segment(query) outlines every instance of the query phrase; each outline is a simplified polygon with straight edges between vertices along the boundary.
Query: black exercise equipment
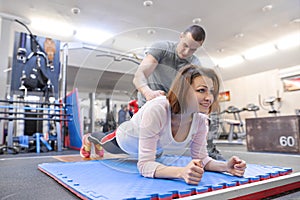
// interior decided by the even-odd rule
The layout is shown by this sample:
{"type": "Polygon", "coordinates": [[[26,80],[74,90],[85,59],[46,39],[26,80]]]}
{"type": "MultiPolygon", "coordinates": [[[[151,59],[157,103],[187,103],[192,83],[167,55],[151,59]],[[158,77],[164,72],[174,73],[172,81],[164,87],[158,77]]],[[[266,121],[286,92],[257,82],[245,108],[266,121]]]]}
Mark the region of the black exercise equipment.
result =
{"type": "Polygon", "coordinates": [[[23,23],[17,20],[14,20],[25,27],[29,33],[30,41],[30,52],[28,56],[26,56],[27,52],[26,46],[27,34],[25,33],[20,33],[19,42],[19,46],[17,52],[16,59],[24,64],[24,69],[23,67],[21,78],[20,76],[21,85],[19,88],[20,91],[24,91],[24,96],[27,96],[27,91],[39,91],[43,92],[47,98],[45,99],[48,100],[50,96],[54,93],[53,86],[50,78],[43,68],[43,66],[49,67],[53,72],[54,66],[49,63],[48,57],[42,47],[37,40],[28,27],[23,23]],[[34,64],[27,62],[35,56],[36,59],[34,64]]]}
{"type": "Polygon", "coordinates": [[[18,32],[15,33],[15,38],[13,59],[11,77],[10,94],[10,96],[18,95],[19,98],[25,98],[29,95],[44,97],[44,101],[49,102],[49,98],[53,97],[58,100],[59,84],[60,64],[59,57],[59,53],[54,54],[50,51],[45,52],[46,44],[44,41],[48,40],[52,40],[51,46],[54,51],[58,52],[60,46],[59,41],[48,38],[41,37],[34,35],[26,25],[18,20],[14,21],[18,23],[25,27],[28,33],[18,32]],[[52,60],[48,59],[50,55],[52,60]]]}

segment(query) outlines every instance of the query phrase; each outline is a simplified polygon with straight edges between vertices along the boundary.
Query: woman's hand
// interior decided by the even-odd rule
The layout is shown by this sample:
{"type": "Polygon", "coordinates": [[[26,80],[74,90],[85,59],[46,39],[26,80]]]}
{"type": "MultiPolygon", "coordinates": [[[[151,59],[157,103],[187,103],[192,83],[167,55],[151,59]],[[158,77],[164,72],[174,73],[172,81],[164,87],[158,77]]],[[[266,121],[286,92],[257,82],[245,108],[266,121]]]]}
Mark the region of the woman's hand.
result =
{"type": "Polygon", "coordinates": [[[182,168],[181,172],[181,176],[185,181],[187,184],[198,185],[199,182],[201,181],[204,171],[202,163],[202,161],[197,159],[193,159],[188,165],[183,168],[182,168]]]}
{"type": "Polygon", "coordinates": [[[242,160],[235,156],[231,157],[227,162],[227,172],[231,173],[232,175],[239,176],[243,176],[246,168],[246,162],[243,160],[242,160]]]}

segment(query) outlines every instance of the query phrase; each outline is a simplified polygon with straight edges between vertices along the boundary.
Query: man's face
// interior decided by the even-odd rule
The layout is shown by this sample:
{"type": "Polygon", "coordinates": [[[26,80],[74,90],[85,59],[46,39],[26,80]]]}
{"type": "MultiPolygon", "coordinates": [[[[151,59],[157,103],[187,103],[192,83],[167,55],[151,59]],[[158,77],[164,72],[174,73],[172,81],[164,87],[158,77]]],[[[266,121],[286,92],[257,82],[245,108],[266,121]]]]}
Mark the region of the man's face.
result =
{"type": "Polygon", "coordinates": [[[181,33],[180,38],[180,40],[177,46],[176,50],[179,57],[179,58],[184,59],[191,57],[199,47],[201,47],[203,43],[203,41],[195,41],[192,37],[191,33],[187,32],[189,33],[183,34],[185,33],[181,33]]]}

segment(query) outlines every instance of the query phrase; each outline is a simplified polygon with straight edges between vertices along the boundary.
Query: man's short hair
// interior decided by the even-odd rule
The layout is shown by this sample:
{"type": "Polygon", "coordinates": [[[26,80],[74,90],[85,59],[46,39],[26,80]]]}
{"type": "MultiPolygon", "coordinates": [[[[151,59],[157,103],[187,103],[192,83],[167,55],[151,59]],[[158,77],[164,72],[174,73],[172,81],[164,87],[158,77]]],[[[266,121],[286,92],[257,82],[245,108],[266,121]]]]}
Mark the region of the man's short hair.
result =
{"type": "Polygon", "coordinates": [[[197,25],[193,25],[189,27],[184,31],[184,34],[189,33],[191,33],[192,37],[194,40],[199,42],[200,41],[204,41],[205,39],[205,35],[206,37],[205,31],[201,26],[197,25]]]}

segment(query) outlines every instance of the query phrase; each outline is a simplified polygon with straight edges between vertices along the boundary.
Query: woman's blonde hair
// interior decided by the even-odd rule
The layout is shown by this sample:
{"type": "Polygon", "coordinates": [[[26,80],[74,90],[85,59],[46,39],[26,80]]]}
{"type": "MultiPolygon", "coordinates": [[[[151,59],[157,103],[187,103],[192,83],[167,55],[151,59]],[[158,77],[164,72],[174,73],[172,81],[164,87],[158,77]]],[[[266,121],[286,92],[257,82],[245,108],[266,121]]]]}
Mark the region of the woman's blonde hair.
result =
{"type": "Polygon", "coordinates": [[[187,96],[194,79],[197,77],[201,76],[205,76],[209,78],[213,81],[213,85],[214,89],[213,91],[214,101],[209,110],[209,113],[214,112],[218,112],[219,110],[218,97],[219,93],[220,83],[219,79],[216,73],[213,69],[201,67],[194,65],[190,64],[180,69],[172,83],[171,87],[167,95],[167,97],[170,103],[172,113],[178,114],[183,113],[187,110],[188,104],[187,96]]]}

